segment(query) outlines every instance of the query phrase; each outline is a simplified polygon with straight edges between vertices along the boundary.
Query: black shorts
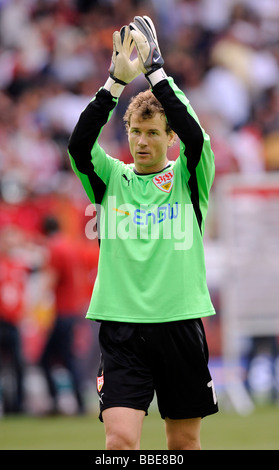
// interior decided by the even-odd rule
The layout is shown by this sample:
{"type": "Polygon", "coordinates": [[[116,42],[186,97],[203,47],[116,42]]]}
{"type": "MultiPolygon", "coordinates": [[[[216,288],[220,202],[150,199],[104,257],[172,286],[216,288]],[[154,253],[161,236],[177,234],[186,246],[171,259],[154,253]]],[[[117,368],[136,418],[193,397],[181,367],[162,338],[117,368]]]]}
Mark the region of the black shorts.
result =
{"type": "Polygon", "coordinates": [[[208,367],[208,349],[204,329],[201,319],[187,320],[154,324],[143,324],[112,322],[108,321],[102,322],[99,333],[101,356],[100,365],[97,377],[97,387],[100,403],[100,418],[102,422],[102,410],[113,407],[127,407],[147,411],[156,391],[159,412],[162,418],[180,419],[201,417],[218,412],[217,401],[213,383],[208,367]]]}

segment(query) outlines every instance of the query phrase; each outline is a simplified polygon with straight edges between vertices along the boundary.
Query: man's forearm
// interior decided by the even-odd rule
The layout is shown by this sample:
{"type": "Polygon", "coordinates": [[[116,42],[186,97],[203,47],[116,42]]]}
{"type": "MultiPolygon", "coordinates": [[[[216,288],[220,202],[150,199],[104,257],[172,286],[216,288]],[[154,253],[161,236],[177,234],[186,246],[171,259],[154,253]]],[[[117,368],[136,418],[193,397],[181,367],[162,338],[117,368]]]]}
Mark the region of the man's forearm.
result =
{"type": "MultiPolygon", "coordinates": [[[[190,156],[194,154],[200,156],[201,151],[203,144],[203,135],[201,127],[197,121],[189,112],[185,103],[182,102],[177,95],[177,93],[171,86],[168,80],[165,79],[160,81],[154,86],[152,90],[157,99],[158,99],[164,108],[167,119],[170,126],[184,144],[190,156]]],[[[183,95],[185,99],[187,98],[183,95]]]]}
{"type": "Polygon", "coordinates": [[[70,154],[74,160],[78,170],[86,174],[88,173],[88,166],[91,165],[91,151],[101,131],[102,127],[106,124],[109,119],[109,115],[116,105],[117,101],[111,94],[111,93],[103,88],[101,88],[93,99],[81,114],[80,117],[70,138],[68,149],[70,154]]]}

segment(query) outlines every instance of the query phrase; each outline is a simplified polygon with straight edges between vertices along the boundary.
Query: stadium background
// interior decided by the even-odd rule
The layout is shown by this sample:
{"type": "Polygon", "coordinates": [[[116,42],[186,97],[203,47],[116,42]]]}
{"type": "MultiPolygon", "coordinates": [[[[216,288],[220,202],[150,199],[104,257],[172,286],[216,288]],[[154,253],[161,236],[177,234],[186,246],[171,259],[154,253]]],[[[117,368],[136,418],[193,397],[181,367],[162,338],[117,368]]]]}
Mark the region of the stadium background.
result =
{"type": "MultiPolygon", "coordinates": [[[[22,279],[0,279],[1,296],[9,293],[10,313],[19,327],[23,342],[23,355],[26,366],[25,386],[27,393],[26,409],[30,415],[39,414],[48,406],[37,361],[54,317],[52,295],[44,286],[44,264],[46,245],[40,228],[44,215],[53,214],[58,218],[63,230],[80,252],[83,286],[81,294],[80,323],[76,331],[75,350],[82,370],[90,410],[96,411],[95,374],[98,361],[97,333],[99,325],[83,320],[96,274],[98,253],[97,241],[85,236],[85,227],[92,217],[84,215],[88,202],[78,181],[70,167],[66,151],[68,139],[80,113],[100,86],[106,81],[112,50],[112,32],[131,21],[136,14],[146,14],[152,17],[157,28],[166,70],[186,93],[211,139],[216,161],[216,175],[206,227],[205,244],[209,287],[217,313],[215,317],[205,321],[215,382],[221,397],[224,384],[222,369],[222,306],[220,287],[224,273],[218,188],[228,175],[255,175],[259,181],[268,174],[279,175],[279,5],[277,0],[154,0],[150,1],[136,0],[0,0],[0,229],[1,247],[7,235],[13,244],[12,253],[23,264],[22,279]]],[[[274,335],[261,343],[253,360],[253,372],[247,369],[245,359],[254,344],[252,338],[246,338],[243,350],[246,355],[240,365],[244,381],[250,379],[249,387],[254,403],[270,403],[276,408],[279,379],[277,331],[274,335]]],[[[130,162],[122,117],[130,97],[147,86],[144,77],[139,77],[124,90],[111,121],[102,134],[101,142],[109,154],[130,162]]],[[[57,368],[57,381],[64,395],[62,406],[67,415],[75,412],[68,394],[69,382],[63,368],[57,368]]],[[[168,156],[175,160],[178,151],[175,145],[168,156]]]]}

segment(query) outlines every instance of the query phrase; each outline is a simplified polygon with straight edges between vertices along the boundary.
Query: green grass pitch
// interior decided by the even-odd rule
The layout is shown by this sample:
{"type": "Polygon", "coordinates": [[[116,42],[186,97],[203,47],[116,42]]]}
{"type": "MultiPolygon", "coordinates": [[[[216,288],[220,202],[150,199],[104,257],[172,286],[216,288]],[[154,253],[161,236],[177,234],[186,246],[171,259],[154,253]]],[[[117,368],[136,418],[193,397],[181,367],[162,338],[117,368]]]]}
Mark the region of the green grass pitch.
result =
{"type": "MultiPolygon", "coordinates": [[[[0,419],[0,450],[105,450],[105,440],[103,424],[99,422],[96,414],[90,414],[83,416],[33,417],[29,416],[5,416],[0,419]]],[[[221,412],[203,419],[201,437],[203,450],[279,450],[279,407],[275,406],[257,406],[253,412],[246,416],[240,416],[235,413],[221,412]]],[[[151,411],[149,416],[145,418],[142,435],[141,450],[166,450],[164,424],[156,411],[151,411]]]]}

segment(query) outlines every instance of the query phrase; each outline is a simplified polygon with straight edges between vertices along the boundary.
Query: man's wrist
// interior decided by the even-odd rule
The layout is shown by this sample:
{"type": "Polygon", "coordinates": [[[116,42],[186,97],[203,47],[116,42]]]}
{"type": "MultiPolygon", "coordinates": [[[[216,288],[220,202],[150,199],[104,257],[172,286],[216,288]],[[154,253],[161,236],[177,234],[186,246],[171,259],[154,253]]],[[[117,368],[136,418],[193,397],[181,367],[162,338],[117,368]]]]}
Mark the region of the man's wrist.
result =
{"type": "Polygon", "coordinates": [[[167,75],[162,67],[150,73],[145,75],[146,78],[152,87],[153,87],[159,82],[165,79],[167,79],[167,75]]]}
{"type": "Polygon", "coordinates": [[[121,94],[125,87],[125,85],[116,82],[112,77],[108,77],[108,78],[103,88],[110,92],[113,97],[119,98],[121,94]]]}

